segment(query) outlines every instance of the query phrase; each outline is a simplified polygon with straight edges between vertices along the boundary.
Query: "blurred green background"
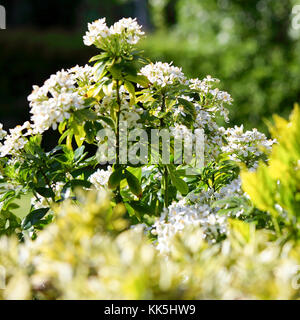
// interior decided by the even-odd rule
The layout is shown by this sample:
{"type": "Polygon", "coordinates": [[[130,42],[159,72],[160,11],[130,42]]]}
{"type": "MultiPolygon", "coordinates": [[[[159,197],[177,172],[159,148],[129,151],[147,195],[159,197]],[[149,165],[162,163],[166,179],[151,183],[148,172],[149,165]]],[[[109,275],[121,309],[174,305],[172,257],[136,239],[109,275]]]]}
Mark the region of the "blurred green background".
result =
{"type": "Polygon", "coordinates": [[[152,60],[174,61],[174,65],[181,66],[187,76],[201,78],[209,74],[221,80],[222,88],[231,93],[234,99],[234,104],[231,109],[231,124],[244,124],[246,128],[256,127],[266,132],[265,120],[275,113],[285,116],[290,113],[294,102],[300,101],[300,30],[292,29],[293,5],[300,4],[300,0],[207,0],[43,0],[0,0],[0,5],[5,6],[7,13],[7,30],[0,30],[0,121],[8,128],[29,119],[29,110],[27,100],[33,84],[41,85],[51,73],[78,64],[85,64],[95,52],[93,48],[84,47],[81,36],[85,33],[87,22],[105,16],[109,25],[123,17],[137,17],[149,36],[139,45],[152,60]]]}

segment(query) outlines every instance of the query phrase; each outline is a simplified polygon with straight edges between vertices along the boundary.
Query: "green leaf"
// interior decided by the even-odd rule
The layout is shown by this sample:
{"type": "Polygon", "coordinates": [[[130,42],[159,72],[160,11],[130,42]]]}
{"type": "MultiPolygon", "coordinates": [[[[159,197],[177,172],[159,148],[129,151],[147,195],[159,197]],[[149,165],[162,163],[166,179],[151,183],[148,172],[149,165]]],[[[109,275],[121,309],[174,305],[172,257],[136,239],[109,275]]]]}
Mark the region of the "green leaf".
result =
{"type": "Polygon", "coordinates": [[[176,171],[172,170],[172,167],[170,166],[168,166],[168,170],[170,174],[171,181],[172,183],[176,188],[182,195],[186,195],[189,191],[189,189],[187,183],[182,179],[178,176],[177,175],[176,171]]]}
{"type": "Polygon", "coordinates": [[[131,201],[127,203],[137,212],[143,215],[146,214],[153,214],[153,212],[150,207],[146,204],[140,201],[131,201]]]}
{"type": "Polygon", "coordinates": [[[122,71],[120,67],[116,65],[113,65],[109,70],[109,71],[114,79],[121,80],[122,78],[122,71]]]}
{"type": "Polygon", "coordinates": [[[149,81],[147,77],[140,75],[127,75],[125,78],[130,81],[136,83],[140,84],[141,86],[145,88],[149,86],[149,81]]]}
{"type": "Polygon", "coordinates": [[[78,111],[74,112],[74,116],[78,118],[80,122],[83,122],[87,120],[97,120],[98,118],[97,114],[91,110],[89,109],[84,109],[80,110],[76,110],[78,111]]]}
{"type": "Polygon", "coordinates": [[[36,188],[35,191],[42,196],[46,198],[54,198],[55,196],[55,195],[52,189],[43,187],[38,187],[40,188],[36,188]]]}
{"type": "Polygon", "coordinates": [[[194,118],[192,119],[195,119],[197,115],[195,107],[193,103],[187,100],[182,98],[178,98],[179,103],[184,106],[184,110],[194,118]]]}
{"type": "Polygon", "coordinates": [[[129,92],[130,96],[130,104],[132,105],[136,103],[135,98],[135,89],[134,85],[130,82],[129,81],[125,81],[124,85],[125,89],[129,92]]]}
{"type": "Polygon", "coordinates": [[[81,180],[73,179],[75,180],[71,180],[70,183],[71,187],[73,188],[77,187],[81,187],[90,188],[92,184],[89,181],[85,180],[81,180]]]}
{"type": "Polygon", "coordinates": [[[106,72],[106,63],[101,61],[101,62],[95,64],[96,70],[95,74],[96,78],[96,81],[100,81],[98,80],[102,79],[106,72]]]}
{"type": "Polygon", "coordinates": [[[92,185],[89,181],[85,180],[74,179],[66,183],[63,188],[60,195],[62,200],[66,199],[66,195],[68,191],[70,188],[74,190],[75,188],[80,187],[86,188],[90,188],[92,185]]]}
{"type": "Polygon", "coordinates": [[[17,198],[13,200],[13,204],[15,204],[19,207],[14,209],[10,207],[10,211],[17,217],[21,219],[23,219],[31,209],[31,200],[33,196],[33,194],[31,193],[29,193],[25,194],[20,194],[17,198]]]}
{"type": "Polygon", "coordinates": [[[31,212],[30,212],[22,222],[22,225],[21,225],[24,230],[26,230],[35,225],[46,215],[49,210],[49,208],[42,208],[40,209],[35,210],[31,212]]]}
{"type": "Polygon", "coordinates": [[[94,172],[93,169],[92,169],[88,166],[84,166],[79,168],[78,168],[73,171],[70,172],[73,178],[75,178],[79,176],[83,176],[86,179],[94,172]]]}
{"type": "Polygon", "coordinates": [[[67,136],[66,145],[69,150],[73,150],[72,144],[72,140],[74,135],[74,133],[70,130],[69,134],[67,136]]]}
{"type": "Polygon", "coordinates": [[[66,137],[71,133],[71,130],[66,130],[61,136],[59,139],[58,144],[61,144],[66,137]]]}
{"type": "Polygon", "coordinates": [[[75,140],[79,148],[80,147],[81,147],[84,142],[84,139],[86,135],[86,133],[83,126],[82,125],[78,126],[78,125],[74,127],[74,134],[75,140]]]}
{"type": "Polygon", "coordinates": [[[82,156],[84,152],[85,148],[85,146],[82,146],[78,148],[74,151],[74,160],[75,162],[79,160],[82,156]]]}
{"type": "Polygon", "coordinates": [[[127,167],[127,169],[126,170],[130,172],[136,177],[138,178],[139,182],[141,182],[142,174],[142,168],[139,166],[135,167],[127,167]]]}
{"type": "Polygon", "coordinates": [[[125,175],[128,185],[130,189],[133,194],[140,198],[142,197],[142,189],[139,181],[137,177],[127,170],[125,170],[125,175]]]}
{"type": "Polygon", "coordinates": [[[84,125],[84,129],[86,134],[86,141],[91,144],[94,142],[95,134],[95,129],[93,123],[91,121],[87,121],[84,125]]]}
{"type": "Polygon", "coordinates": [[[0,217],[0,236],[2,236],[4,234],[9,236],[16,232],[16,228],[20,228],[21,220],[12,213],[9,211],[2,211],[0,217]]]}
{"type": "MultiPolygon", "coordinates": [[[[84,129],[86,133],[86,141],[91,144],[94,142],[95,138],[96,134],[97,136],[97,131],[98,131],[95,124],[93,122],[89,121],[87,121],[84,125],[84,129]]],[[[104,128],[103,127],[99,122],[100,128],[104,128]]]]}
{"type": "Polygon", "coordinates": [[[64,131],[66,127],[67,121],[64,121],[60,123],[58,127],[58,130],[61,135],[64,131]]]}
{"type": "Polygon", "coordinates": [[[55,147],[50,151],[47,153],[46,152],[47,157],[49,157],[60,151],[62,151],[63,147],[62,149],[62,146],[57,146],[55,147]]]}
{"type": "MultiPolygon", "coordinates": [[[[129,216],[131,217],[135,216],[135,212],[137,212],[128,204],[130,203],[124,203],[125,206],[127,211],[128,211],[129,216]]],[[[137,217],[138,219],[140,222],[140,217],[139,213],[137,217]]]]}
{"type": "Polygon", "coordinates": [[[113,172],[110,176],[108,183],[108,185],[110,189],[114,189],[119,185],[120,185],[121,180],[124,178],[123,173],[123,169],[121,168],[119,168],[113,172]]]}
{"type": "Polygon", "coordinates": [[[105,54],[104,52],[100,54],[92,57],[89,61],[90,62],[92,62],[104,59],[105,57],[106,59],[108,55],[105,51],[105,54]]]}
{"type": "Polygon", "coordinates": [[[113,120],[111,118],[103,116],[99,116],[99,119],[103,121],[107,124],[114,130],[115,128],[115,124],[113,120]]]}
{"type": "Polygon", "coordinates": [[[8,198],[15,196],[15,191],[11,190],[7,192],[0,198],[0,202],[2,202],[6,200],[8,198]]]}

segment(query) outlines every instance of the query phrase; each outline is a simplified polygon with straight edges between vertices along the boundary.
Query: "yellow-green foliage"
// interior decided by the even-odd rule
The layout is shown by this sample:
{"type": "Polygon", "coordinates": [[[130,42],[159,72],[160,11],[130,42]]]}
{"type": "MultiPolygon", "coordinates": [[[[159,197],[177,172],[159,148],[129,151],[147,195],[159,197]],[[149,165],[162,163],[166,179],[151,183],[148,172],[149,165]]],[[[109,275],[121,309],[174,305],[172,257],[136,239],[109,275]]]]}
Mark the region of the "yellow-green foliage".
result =
{"type": "Polygon", "coordinates": [[[230,236],[222,243],[211,245],[204,241],[200,228],[186,229],[174,238],[169,256],[162,256],[144,233],[141,227],[126,230],[126,221],[122,217],[122,207],[111,208],[111,204],[105,194],[92,192],[86,195],[86,200],[82,197],[80,205],[73,202],[65,203],[56,208],[56,221],[40,233],[36,241],[29,240],[19,245],[16,239],[1,237],[0,242],[0,265],[6,268],[6,290],[0,290],[0,298],[5,299],[177,299],[292,299],[300,297],[300,292],[294,289],[292,283],[297,284],[296,266],[300,264],[300,248],[288,242],[282,247],[273,239],[274,235],[266,231],[256,231],[254,226],[240,221],[230,220],[230,236]]]}
{"type": "Polygon", "coordinates": [[[278,140],[278,144],[274,146],[268,164],[260,163],[257,172],[242,172],[243,189],[247,192],[255,206],[261,210],[271,213],[275,219],[286,214],[285,220],[285,224],[289,226],[289,230],[299,231],[300,215],[300,110],[298,105],[296,105],[288,121],[278,116],[274,116],[275,125],[270,127],[271,135],[278,140]]]}

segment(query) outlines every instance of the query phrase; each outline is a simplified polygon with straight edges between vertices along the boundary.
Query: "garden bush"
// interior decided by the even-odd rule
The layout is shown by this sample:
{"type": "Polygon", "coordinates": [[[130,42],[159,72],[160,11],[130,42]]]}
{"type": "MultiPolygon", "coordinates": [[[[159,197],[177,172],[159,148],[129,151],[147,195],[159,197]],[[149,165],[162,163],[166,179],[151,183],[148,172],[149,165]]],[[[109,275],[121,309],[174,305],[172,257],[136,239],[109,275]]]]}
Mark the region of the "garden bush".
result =
{"type": "Polygon", "coordinates": [[[299,263],[297,204],[299,189],[296,175],[287,182],[282,178],[298,169],[298,144],[299,112],[296,108],[289,122],[276,117],[277,128],[270,129],[275,138],[270,140],[256,129],[245,131],[242,125],[226,129],[218,124],[229,121],[229,113],[226,107],[234,102],[231,96],[218,88],[219,79],[211,77],[188,79],[181,69],[171,64],[160,62],[153,63],[135,48],[144,34],[135,19],[121,19],[109,28],[103,18],[89,24],[84,40],[84,45],[97,47],[98,54],[90,59],[91,65],[78,66],[55,73],[41,86],[34,86],[29,98],[31,120],[6,132],[0,127],[1,212],[0,217],[0,265],[6,269],[6,289],[0,293],[3,299],[204,299],[256,299],[299,298],[297,267],[299,263]],[[46,149],[43,144],[45,133],[54,131],[60,136],[54,149],[46,149]],[[172,133],[167,145],[162,135],[153,151],[155,134],[160,131],[172,133]],[[198,166],[197,139],[201,137],[201,166],[198,166]],[[275,165],[281,166],[281,170],[272,175],[275,165]],[[142,137],[151,132],[151,141],[142,137]],[[287,131],[291,139],[285,143],[287,131]],[[263,190],[265,196],[256,191],[263,190]],[[178,152],[184,150],[184,157],[178,152]]]}
{"type": "Polygon", "coordinates": [[[15,238],[0,238],[0,264],[6,267],[7,288],[0,291],[0,298],[6,299],[166,299],[299,299],[299,290],[294,289],[292,284],[297,285],[298,278],[296,265],[300,263],[299,246],[290,241],[279,246],[272,233],[265,230],[255,230],[255,225],[236,220],[229,222],[229,233],[227,239],[219,243],[211,245],[204,240],[202,231],[196,224],[187,227],[173,237],[168,255],[162,255],[149,240],[141,226],[126,230],[127,222],[123,217],[124,207],[111,208],[109,198],[103,192],[77,195],[81,202],[79,206],[68,201],[55,209],[56,221],[40,233],[36,241],[19,244],[15,238]]]}

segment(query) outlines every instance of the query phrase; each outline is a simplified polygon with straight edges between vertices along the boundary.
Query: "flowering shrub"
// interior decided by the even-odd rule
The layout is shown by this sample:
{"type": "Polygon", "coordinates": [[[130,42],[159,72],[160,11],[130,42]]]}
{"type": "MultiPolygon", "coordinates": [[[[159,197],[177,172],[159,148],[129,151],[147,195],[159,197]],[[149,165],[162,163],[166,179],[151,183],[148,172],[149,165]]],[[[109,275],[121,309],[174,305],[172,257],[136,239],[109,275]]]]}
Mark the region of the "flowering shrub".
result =
{"type": "MultiPolygon", "coordinates": [[[[8,270],[8,287],[3,294],[3,298],[155,298],[231,298],[296,297],[297,293],[289,287],[281,296],[277,289],[283,281],[291,279],[292,273],[279,273],[275,278],[275,288],[270,285],[274,270],[300,261],[289,245],[284,259],[275,243],[268,244],[283,227],[285,217],[290,211],[291,202],[284,197],[280,202],[256,176],[267,178],[268,159],[271,153],[270,167],[279,162],[277,156],[286,145],[281,142],[285,134],[276,134],[274,140],[269,140],[255,129],[244,132],[243,126],[225,129],[218,124],[229,120],[226,105],[233,103],[231,96],[217,87],[219,80],[208,76],[203,79],[187,79],[181,69],[171,64],[159,62],[153,63],[144,58],[135,46],[144,34],[135,20],[124,18],[110,27],[101,19],[89,25],[84,40],[85,45],[95,45],[100,53],[90,60],[91,65],[63,70],[52,76],[40,87],[34,86],[29,99],[31,121],[6,132],[0,126],[0,154],[1,194],[0,235],[5,235],[0,246],[0,261],[8,270]],[[198,132],[204,133],[202,167],[197,167],[197,153],[188,161],[177,150],[193,151],[198,132]],[[44,150],[43,133],[49,130],[58,130],[60,137],[56,147],[51,150],[44,150]],[[160,130],[171,132],[168,146],[152,133],[160,130]],[[269,198],[253,195],[255,188],[265,190],[269,198]],[[30,211],[20,213],[19,204],[29,202],[30,211]],[[156,138],[158,143],[153,155],[149,150],[156,138]],[[274,211],[280,207],[282,211],[281,218],[274,217],[274,211]],[[262,274],[266,277],[261,288],[256,288],[262,274]],[[151,141],[141,139],[151,131],[151,141]],[[184,140],[179,149],[177,137],[184,140]],[[17,276],[10,275],[11,270],[18,270],[17,276]],[[243,190],[240,175],[241,168],[243,172],[243,190]],[[253,270],[253,261],[260,261],[253,270]],[[17,245],[15,235],[22,244],[17,245]],[[223,276],[226,281],[216,281],[223,276]],[[242,267],[234,267],[238,261],[242,267]],[[115,147],[107,150],[110,143],[115,147]],[[252,278],[252,271],[257,277],[252,278]]],[[[282,167],[288,171],[297,164],[295,159],[282,167]]],[[[288,127],[282,119],[278,122],[279,128],[288,127]]],[[[283,190],[274,180],[272,188],[283,190]]]]}
{"type": "MultiPolygon", "coordinates": [[[[2,187],[1,210],[4,217],[0,233],[5,234],[17,232],[22,240],[26,232],[32,237],[36,237],[36,231],[52,221],[53,213],[51,206],[55,203],[74,197],[73,192],[76,187],[114,190],[114,203],[124,202],[131,223],[143,222],[151,227],[159,215],[162,222],[171,210],[174,216],[180,211],[182,216],[187,209],[195,217],[205,216],[202,225],[209,221],[214,231],[214,240],[225,234],[226,227],[219,226],[220,220],[226,224],[226,219],[213,216],[219,211],[217,207],[212,208],[213,201],[222,199],[223,190],[238,177],[238,164],[243,163],[250,168],[255,168],[259,159],[265,160],[273,142],[257,131],[243,133],[243,128],[225,129],[217,124],[220,119],[228,121],[227,105],[233,101],[229,94],[216,88],[219,80],[208,76],[203,79],[187,79],[180,68],[163,62],[149,63],[134,47],[144,34],[137,22],[129,18],[121,20],[109,28],[103,18],[89,25],[84,40],[85,45],[95,45],[101,53],[89,61],[94,64],[60,71],[50,77],[41,87],[35,86],[28,98],[32,120],[11,130],[8,134],[1,128],[1,137],[4,141],[0,148],[1,160],[2,187]],[[124,120],[130,133],[134,133],[137,128],[148,130],[155,129],[170,129],[175,138],[202,129],[204,133],[204,168],[192,177],[186,174],[187,163],[176,164],[176,153],[167,155],[169,162],[164,165],[160,154],[156,163],[146,162],[138,163],[122,162],[121,142],[125,132],[121,125],[124,120]],[[106,153],[101,147],[98,130],[112,130],[116,137],[116,156],[112,166],[100,166],[106,153]],[[43,148],[42,135],[46,130],[58,130],[61,136],[56,147],[50,151],[43,148]],[[17,197],[22,199],[32,197],[30,213],[23,213],[22,219],[15,214],[17,197]],[[98,152],[92,151],[98,146],[98,152]]],[[[171,151],[175,150],[175,142],[171,140],[171,151]]],[[[185,148],[192,149],[192,145],[185,142],[185,148]]],[[[131,142],[137,146],[137,138],[131,142]]],[[[232,194],[242,191],[233,189],[232,194]]],[[[158,153],[164,148],[160,145],[158,153]]]]}
{"type": "Polygon", "coordinates": [[[174,237],[167,256],[160,254],[146,236],[140,226],[123,231],[127,226],[127,220],[123,216],[125,208],[121,205],[112,209],[105,192],[76,194],[82,205],[73,204],[68,200],[55,209],[56,221],[40,233],[36,241],[19,244],[14,237],[1,237],[0,242],[0,264],[6,268],[6,290],[0,290],[0,298],[5,299],[219,299],[298,299],[300,293],[296,286],[298,278],[296,265],[300,263],[299,247],[290,242],[285,243],[282,247],[272,240],[273,234],[265,230],[255,231],[255,225],[239,221],[230,221],[228,226],[230,233],[227,239],[211,246],[204,240],[202,230],[195,225],[187,227],[174,237]]]}

